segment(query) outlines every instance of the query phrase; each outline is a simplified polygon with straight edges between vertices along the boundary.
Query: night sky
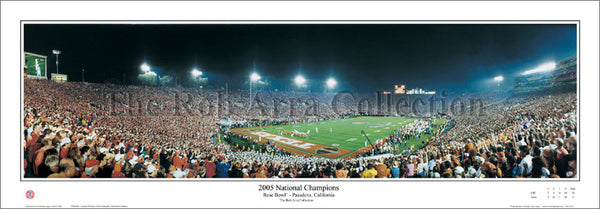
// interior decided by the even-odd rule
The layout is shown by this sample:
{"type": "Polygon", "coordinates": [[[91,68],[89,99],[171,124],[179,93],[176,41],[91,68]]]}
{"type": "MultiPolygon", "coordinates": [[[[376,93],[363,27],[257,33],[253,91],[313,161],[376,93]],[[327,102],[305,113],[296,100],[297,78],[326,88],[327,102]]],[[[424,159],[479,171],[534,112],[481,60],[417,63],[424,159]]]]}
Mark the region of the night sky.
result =
{"type": "Polygon", "coordinates": [[[284,89],[290,86],[295,76],[300,72],[308,79],[314,91],[322,90],[325,79],[331,76],[338,80],[340,89],[367,91],[378,90],[392,90],[394,84],[406,84],[408,89],[416,87],[434,90],[442,89],[471,91],[486,90],[496,84],[490,80],[497,75],[505,76],[503,86],[512,87],[513,77],[546,61],[558,61],[576,55],[577,43],[576,25],[431,25],[409,24],[271,24],[215,25],[92,24],[83,25],[61,24],[24,24],[24,51],[48,56],[48,74],[56,72],[55,58],[51,49],[61,49],[59,73],[67,73],[70,81],[81,81],[81,69],[85,68],[87,82],[122,82],[124,76],[126,85],[134,83],[143,61],[161,74],[177,76],[181,83],[194,66],[202,69],[212,85],[221,86],[227,81],[231,88],[248,88],[244,84],[256,63],[256,71],[264,78],[272,82],[272,88],[284,89]]]}

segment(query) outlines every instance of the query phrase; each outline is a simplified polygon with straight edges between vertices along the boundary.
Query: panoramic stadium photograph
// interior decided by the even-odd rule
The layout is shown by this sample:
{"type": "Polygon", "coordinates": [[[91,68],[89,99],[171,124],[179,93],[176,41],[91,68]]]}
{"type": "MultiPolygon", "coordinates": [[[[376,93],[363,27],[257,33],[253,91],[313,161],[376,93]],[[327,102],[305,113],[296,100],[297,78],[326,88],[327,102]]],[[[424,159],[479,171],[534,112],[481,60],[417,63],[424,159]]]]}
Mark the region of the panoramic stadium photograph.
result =
{"type": "Polygon", "coordinates": [[[58,178],[185,179],[231,178],[314,179],[318,178],[439,179],[471,180],[492,179],[578,179],[579,106],[578,99],[578,25],[574,23],[505,24],[441,23],[437,24],[347,22],[329,23],[279,22],[217,23],[151,23],[88,23],[24,22],[22,26],[21,127],[22,179],[58,178]]]}

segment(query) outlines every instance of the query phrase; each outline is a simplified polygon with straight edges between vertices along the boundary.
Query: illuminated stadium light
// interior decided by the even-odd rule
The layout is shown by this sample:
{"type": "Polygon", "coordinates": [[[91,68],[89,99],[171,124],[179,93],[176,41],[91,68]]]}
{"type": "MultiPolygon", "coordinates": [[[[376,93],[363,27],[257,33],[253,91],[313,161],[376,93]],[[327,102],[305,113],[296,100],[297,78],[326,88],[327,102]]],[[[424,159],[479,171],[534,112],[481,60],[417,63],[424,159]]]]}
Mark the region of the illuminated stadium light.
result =
{"type": "Polygon", "coordinates": [[[194,77],[197,77],[202,75],[203,74],[202,71],[196,70],[198,69],[193,69],[192,72],[191,72],[194,77]]]}
{"type": "Polygon", "coordinates": [[[52,53],[56,55],[56,68],[57,74],[59,73],[58,68],[59,63],[58,58],[59,54],[61,54],[61,51],[59,50],[52,50],[52,53]]]}
{"type": "Polygon", "coordinates": [[[302,75],[298,75],[294,80],[294,82],[299,86],[303,86],[301,85],[305,84],[306,80],[302,75]]]}
{"type": "Polygon", "coordinates": [[[252,94],[252,89],[253,83],[261,79],[261,75],[260,77],[256,72],[254,72],[250,75],[250,79],[249,86],[250,84],[249,93],[249,108],[252,108],[252,99],[253,101],[252,94]]]}
{"type": "Polygon", "coordinates": [[[145,63],[141,65],[141,70],[145,73],[149,72],[150,70],[150,66],[149,66],[145,63]]]}
{"type": "Polygon", "coordinates": [[[525,71],[522,75],[527,75],[542,72],[550,71],[556,68],[556,63],[554,62],[549,62],[541,65],[534,69],[525,71]]]}
{"type": "Polygon", "coordinates": [[[147,74],[155,76],[153,75],[158,75],[156,73],[152,71],[148,71],[147,74]]]}
{"type": "Polygon", "coordinates": [[[260,80],[262,78],[256,73],[252,73],[250,77],[250,78],[252,82],[260,80]]]}
{"type": "Polygon", "coordinates": [[[333,88],[337,85],[337,81],[333,78],[329,78],[326,82],[327,87],[329,88],[333,88]]]}
{"type": "Polygon", "coordinates": [[[500,75],[493,78],[495,79],[493,80],[497,81],[497,90],[500,94],[501,90],[501,83],[504,79],[504,77],[500,75]]]}

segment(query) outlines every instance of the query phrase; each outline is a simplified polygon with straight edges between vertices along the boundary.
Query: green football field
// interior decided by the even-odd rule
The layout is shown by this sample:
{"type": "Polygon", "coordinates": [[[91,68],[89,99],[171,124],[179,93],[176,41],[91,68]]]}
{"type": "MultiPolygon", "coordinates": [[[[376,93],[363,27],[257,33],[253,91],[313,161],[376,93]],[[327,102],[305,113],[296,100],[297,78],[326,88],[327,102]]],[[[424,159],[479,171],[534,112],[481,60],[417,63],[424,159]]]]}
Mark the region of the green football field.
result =
{"type": "MultiPolygon", "coordinates": [[[[287,125],[282,126],[260,127],[251,129],[279,135],[280,131],[296,131],[306,133],[310,130],[309,138],[293,136],[292,138],[304,141],[352,150],[360,149],[365,147],[365,137],[361,133],[361,129],[365,132],[373,144],[378,139],[384,138],[390,135],[397,129],[418,119],[411,118],[395,117],[358,117],[357,118],[330,120],[326,121],[287,125]]],[[[289,134],[285,136],[291,137],[289,134]]]]}

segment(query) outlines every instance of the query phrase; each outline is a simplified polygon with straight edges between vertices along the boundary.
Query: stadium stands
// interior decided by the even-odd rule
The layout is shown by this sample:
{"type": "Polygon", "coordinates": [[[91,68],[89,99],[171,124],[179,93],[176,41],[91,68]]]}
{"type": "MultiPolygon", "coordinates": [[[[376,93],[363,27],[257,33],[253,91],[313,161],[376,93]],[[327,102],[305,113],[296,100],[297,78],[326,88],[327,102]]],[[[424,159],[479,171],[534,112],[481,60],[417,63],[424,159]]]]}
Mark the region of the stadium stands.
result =
{"type": "MultiPolygon", "coordinates": [[[[282,151],[272,144],[249,151],[220,141],[219,134],[228,130],[216,124],[225,117],[231,120],[232,127],[274,125],[317,118],[324,120],[340,117],[351,117],[352,107],[343,101],[341,116],[328,106],[334,95],[322,93],[280,92],[260,91],[256,106],[249,110],[246,106],[248,95],[245,91],[228,91],[227,103],[219,103],[222,92],[211,90],[181,89],[159,87],[155,88],[72,82],[59,83],[45,80],[24,79],[23,129],[24,176],[28,178],[218,178],[355,178],[366,177],[391,178],[577,178],[577,101],[575,92],[551,93],[538,92],[532,95],[489,99],[486,114],[480,115],[462,114],[448,114],[452,124],[441,134],[434,137],[422,148],[410,152],[394,153],[389,149],[376,153],[382,155],[341,159],[334,159],[296,155],[282,151]],[[312,101],[318,104],[308,116],[303,114],[315,106],[310,101],[292,104],[291,100],[312,101]]],[[[567,66],[564,71],[553,72],[554,80],[571,75],[567,66]]],[[[385,140],[379,147],[386,147],[395,140],[385,140]]]]}
{"type": "Polygon", "coordinates": [[[573,56],[557,63],[555,67],[550,72],[540,72],[523,75],[514,80],[514,92],[518,94],[523,93],[543,91],[555,91],[565,89],[572,91],[576,90],[577,78],[577,60],[575,56],[573,56]]]}

